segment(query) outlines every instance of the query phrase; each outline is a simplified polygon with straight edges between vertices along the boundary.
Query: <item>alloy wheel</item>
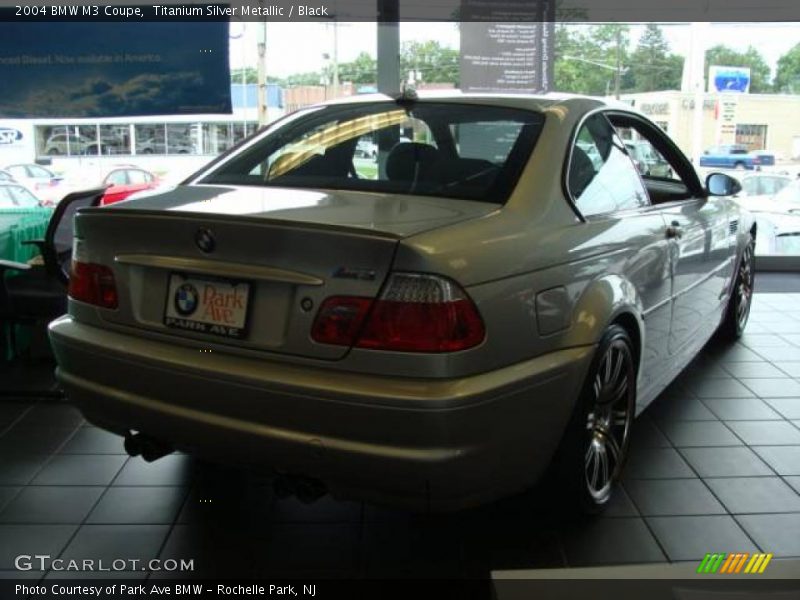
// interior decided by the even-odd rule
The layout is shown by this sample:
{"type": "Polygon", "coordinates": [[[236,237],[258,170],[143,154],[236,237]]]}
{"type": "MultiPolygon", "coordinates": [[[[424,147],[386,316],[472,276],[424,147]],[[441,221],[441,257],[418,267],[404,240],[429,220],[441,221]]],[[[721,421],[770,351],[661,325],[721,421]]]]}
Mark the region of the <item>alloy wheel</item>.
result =
{"type": "Polygon", "coordinates": [[[599,364],[593,383],[593,402],[587,416],[586,427],[587,441],[584,459],[584,470],[586,489],[595,502],[602,503],[609,497],[613,483],[618,477],[623,465],[629,438],[633,409],[631,400],[635,390],[633,362],[629,348],[624,340],[616,339],[609,346],[599,364]]]}
{"type": "Polygon", "coordinates": [[[753,243],[746,245],[739,267],[737,282],[736,320],[740,330],[743,330],[748,320],[753,291],[753,243]]]}

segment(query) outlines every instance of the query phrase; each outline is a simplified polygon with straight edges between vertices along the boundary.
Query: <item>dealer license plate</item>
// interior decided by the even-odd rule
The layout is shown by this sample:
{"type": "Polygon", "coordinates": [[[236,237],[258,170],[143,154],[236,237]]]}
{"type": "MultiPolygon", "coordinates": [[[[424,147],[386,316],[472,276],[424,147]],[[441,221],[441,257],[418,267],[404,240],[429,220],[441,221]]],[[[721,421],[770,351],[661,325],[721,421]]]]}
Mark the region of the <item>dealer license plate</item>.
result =
{"type": "Polygon", "coordinates": [[[251,283],[213,278],[200,278],[174,273],[170,275],[164,315],[164,324],[168,327],[238,339],[246,336],[249,298],[251,287],[251,283]]]}

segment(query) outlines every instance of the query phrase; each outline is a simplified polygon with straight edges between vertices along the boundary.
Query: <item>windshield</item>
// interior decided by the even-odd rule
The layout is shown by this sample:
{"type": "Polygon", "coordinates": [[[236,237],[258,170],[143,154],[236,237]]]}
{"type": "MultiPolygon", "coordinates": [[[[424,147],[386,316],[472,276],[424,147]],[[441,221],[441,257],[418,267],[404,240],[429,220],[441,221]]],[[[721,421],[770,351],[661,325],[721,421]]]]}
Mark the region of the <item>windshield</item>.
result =
{"type": "Polygon", "coordinates": [[[545,117],[537,112],[500,107],[420,102],[404,108],[393,102],[328,107],[287,124],[225,163],[203,179],[201,183],[312,188],[442,196],[504,203],[512,191],[541,131],[545,117]]]}

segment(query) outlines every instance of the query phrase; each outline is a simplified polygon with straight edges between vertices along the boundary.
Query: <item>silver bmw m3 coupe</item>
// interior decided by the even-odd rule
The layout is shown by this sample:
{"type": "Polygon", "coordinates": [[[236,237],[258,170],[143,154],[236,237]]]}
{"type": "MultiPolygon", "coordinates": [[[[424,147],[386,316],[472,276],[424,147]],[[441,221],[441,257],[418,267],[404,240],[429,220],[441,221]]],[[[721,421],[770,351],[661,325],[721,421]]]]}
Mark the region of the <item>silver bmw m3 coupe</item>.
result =
{"type": "Polygon", "coordinates": [[[632,421],[691,360],[715,332],[735,339],[747,322],[753,283],[754,220],[725,196],[738,192],[737,182],[720,173],[701,182],[689,161],[659,127],[628,107],[582,97],[449,95],[365,96],[297,111],[253,136],[175,188],[106,207],[81,210],[76,219],[68,313],[49,326],[61,384],[89,421],[125,436],[128,452],[152,459],[172,449],[276,472],[290,486],[427,510],[450,510],[487,502],[531,487],[547,470],[576,506],[593,513],[606,506],[626,460],[632,421]],[[668,177],[643,174],[627,151],[626,141],[642,146],[669,166],[668,177]],[[377,148],[372,156],[357,151],[367,140],[377,148]]]}

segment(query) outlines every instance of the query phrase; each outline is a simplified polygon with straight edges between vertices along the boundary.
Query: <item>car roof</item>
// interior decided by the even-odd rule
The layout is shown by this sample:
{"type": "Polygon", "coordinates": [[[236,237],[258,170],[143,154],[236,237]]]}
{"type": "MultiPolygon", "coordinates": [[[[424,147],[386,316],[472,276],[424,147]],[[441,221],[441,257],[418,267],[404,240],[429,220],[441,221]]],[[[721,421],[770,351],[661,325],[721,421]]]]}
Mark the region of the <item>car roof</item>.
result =
{"type": "MultiPolygon", "coordinates": [[[[422,101],[431,101],[476,104],[540,110],[545,110],[557,105],[566,105],[586,109],[605,107],[620,109],[635,113],[640,113],[630,105],[625,102],[597,97],[553,92],[544,94],[482,93],[468,93],[450,89],[448,90],[421,90],[416,92],[417,98],[422,101]]],[[[376,93],[374,94],[360,94],[323,102],[318,106],[355,104],[364,103],[394,101],[398,98],[386,94],[376,93]]]]}

